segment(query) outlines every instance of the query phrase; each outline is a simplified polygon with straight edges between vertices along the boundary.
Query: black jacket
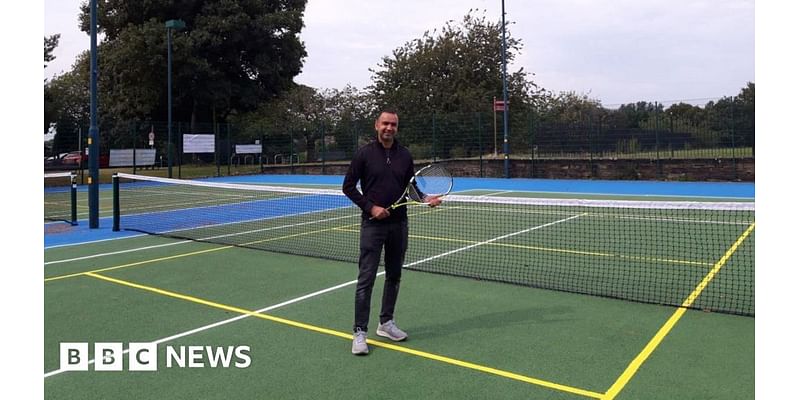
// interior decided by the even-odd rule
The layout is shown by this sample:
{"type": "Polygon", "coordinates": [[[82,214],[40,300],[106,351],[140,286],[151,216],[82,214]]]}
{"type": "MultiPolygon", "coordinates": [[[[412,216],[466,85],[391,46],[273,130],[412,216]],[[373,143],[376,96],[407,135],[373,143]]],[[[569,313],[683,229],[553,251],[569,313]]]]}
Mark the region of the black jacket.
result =
{"type": "MultiPolygon", "coordinates": [[[[349,198],[363,211],[362,218],[371,218],[370,211],[374,204],[386,208],[395,203],[403,194],[408,183],[414,175],[413,159],[407,148],[403,146],[395,139],[391,148],[385,149],[379,141],[375,140],[361,147],[356,153],[351,163],[343,182],[342,191],[349,198]],[[355,186],[360,180],[361,186],[361,193],[355,186]]],[[[403,220],[407,219],[406,207],[402,206],[390,211],[390,216],[382,220],[387,222],[403,220]]]]}

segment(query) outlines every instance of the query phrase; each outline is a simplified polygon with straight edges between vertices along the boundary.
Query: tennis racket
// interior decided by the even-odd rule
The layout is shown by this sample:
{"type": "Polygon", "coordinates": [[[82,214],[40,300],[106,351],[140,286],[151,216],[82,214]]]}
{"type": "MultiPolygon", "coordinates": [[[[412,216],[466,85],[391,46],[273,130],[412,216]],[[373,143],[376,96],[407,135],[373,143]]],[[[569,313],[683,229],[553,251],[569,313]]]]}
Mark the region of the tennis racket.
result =
{"type": "Polygon", "coordinates": [[[428,197],[441,197],[449,194],[453,186],[453,179],[450,173],[442,165],[436,164],[431,164],[417,171],[408,184],[404,192],[397,201],[387,208],[387,210],[392,210],[404,205],[417,204],[430,204],[424,200],[428,197]]]}

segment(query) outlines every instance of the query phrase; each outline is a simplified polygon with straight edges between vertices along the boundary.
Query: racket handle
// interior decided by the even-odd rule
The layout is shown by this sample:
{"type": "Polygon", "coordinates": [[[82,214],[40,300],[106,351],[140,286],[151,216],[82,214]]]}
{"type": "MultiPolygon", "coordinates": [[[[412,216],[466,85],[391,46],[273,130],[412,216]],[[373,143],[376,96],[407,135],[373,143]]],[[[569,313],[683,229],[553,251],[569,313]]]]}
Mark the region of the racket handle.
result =
{"type": "MultiPolygon", "coordinates": [[[[390,208],[385,208],[386,214],[387,212],[387,218],[390,214],[390,209],[394,208],[392,207],[388,207],[390,208]]],[[[372,216],[368,219],[371,220],[377,219],[373,216],[372,216]]]]}

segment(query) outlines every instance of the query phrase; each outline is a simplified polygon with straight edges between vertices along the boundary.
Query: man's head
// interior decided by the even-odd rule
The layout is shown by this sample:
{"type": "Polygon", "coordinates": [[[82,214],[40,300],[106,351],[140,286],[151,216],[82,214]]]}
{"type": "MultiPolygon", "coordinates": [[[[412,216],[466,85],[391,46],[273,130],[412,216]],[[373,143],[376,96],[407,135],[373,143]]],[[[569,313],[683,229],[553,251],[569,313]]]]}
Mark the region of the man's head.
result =
{"type": "Polygon", "coordinates": [[[375,122],[375,129],[377,133],[377,139],[386,147],[391,147],[398,129],[398,116],[396,112],[389,110],[384,110],[379,115],[375,122]]]}

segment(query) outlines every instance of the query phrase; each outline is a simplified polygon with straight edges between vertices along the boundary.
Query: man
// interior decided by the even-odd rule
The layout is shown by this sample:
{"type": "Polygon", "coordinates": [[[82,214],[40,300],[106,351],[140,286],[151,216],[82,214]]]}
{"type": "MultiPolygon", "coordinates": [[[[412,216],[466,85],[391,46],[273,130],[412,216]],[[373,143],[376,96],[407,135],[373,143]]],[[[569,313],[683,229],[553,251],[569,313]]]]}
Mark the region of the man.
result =
{"type": "MultiPolygon", "coordinates": [[[[385,249],[385,279],[379,325],[375,334],[397,341],[405,340],[409,336],[395,325],[394,310],[399,290],[401,271],[408,242],[408,224],[406,207],[402,206],[390,211],[389,207],[400,198],[414,174],[413,160],[410,152],[395,139],[398,129],[398,114],[393,111],[382,111],[375,122],[376,140],[363,146],[356,152],[344,180],[342,190],[362,211],[358,281],[355,296],[355,317],[352,353],[358,355],[368,355],[367,334],[371,297],[382,249],[385,249]],[[360,180],[361,192],[355,186],[360,180]]],[[[436,196],[424,198],[431,207],[439,206],[441,199],[436,196]]]]}

